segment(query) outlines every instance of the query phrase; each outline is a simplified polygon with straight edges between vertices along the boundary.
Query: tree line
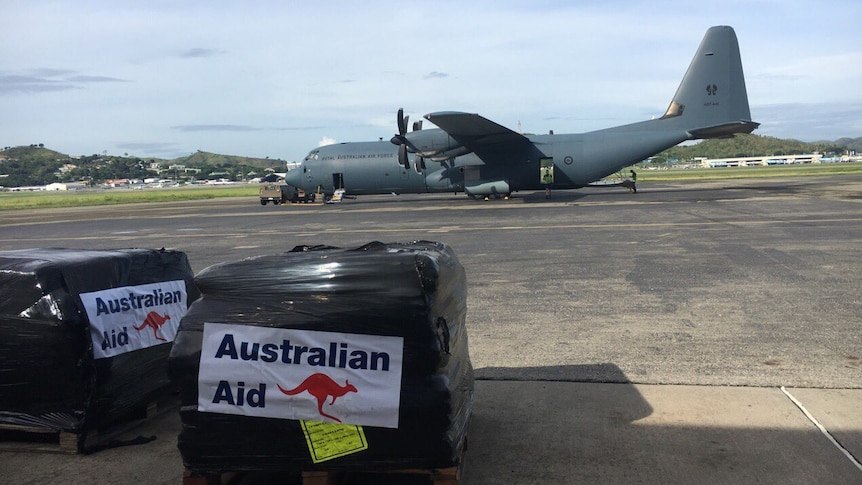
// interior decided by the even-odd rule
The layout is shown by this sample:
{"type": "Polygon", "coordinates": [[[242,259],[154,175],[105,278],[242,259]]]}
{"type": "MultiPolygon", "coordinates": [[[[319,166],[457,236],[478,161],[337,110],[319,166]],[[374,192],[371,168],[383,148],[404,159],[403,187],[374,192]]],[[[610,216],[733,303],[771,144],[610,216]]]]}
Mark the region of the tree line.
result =
{"type": "Polygon", "coordinates": [[[65,183],[80,183],[97,185],[109,180],[127,179],[132,180],[143,180],[149,178],[161,178],[175,180],[180,183],[215,178],[239,181],[251,174],[263,175],[266,168],[284,172],[285,161],[213,154],[198,152],[189,156],[170,160],[129,156],[114,156],[103,154],[73,157],[45,148],[43,144],[34,144],[29,146],[7,147],[0,151],[0,187],[40,186],[58,182],[65,183]]]}

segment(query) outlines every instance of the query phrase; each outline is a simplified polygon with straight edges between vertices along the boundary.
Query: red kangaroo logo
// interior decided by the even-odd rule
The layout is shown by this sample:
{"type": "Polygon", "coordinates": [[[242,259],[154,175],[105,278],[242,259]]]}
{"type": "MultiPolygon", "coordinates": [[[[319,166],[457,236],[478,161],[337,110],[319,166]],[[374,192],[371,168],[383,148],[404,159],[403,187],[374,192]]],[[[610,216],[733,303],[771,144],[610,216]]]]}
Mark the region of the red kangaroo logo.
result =
{"type": "Polygon", "coordinates": [[[159,329],[164,325],[167,320],[170,320],[170,317],[167,313],[163,316],[155,312],[149,312],[145,319],[140,326],[133,326],[134,329],[140,331],[148,327],[153,329],[154,337],[159,340],[168,341],[158,334],[159,329]]]}
{"type": "Polygon", "coordinates": [[[326,374],[319,373],[315,373],[304,380],[300,385],[293,389],[287,390],[277,384],[280,391],[287,395],[295,395],[307,391],[317,400],[318,410],[320,415],[341,423],[341,420],[324,412],[322,408],[327,398],[331,395],[332,399],[329,405],[333,405],[337,398],[343,396],[349,392],[358,392],[357,389],[346,380],[344,386],[341,386],[326,374]]]}

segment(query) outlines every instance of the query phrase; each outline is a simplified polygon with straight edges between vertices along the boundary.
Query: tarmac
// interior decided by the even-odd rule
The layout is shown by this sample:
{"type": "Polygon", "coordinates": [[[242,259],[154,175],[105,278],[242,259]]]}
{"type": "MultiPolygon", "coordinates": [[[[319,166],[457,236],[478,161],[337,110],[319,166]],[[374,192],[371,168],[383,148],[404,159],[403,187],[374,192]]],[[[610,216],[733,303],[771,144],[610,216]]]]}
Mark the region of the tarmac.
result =
{"type": "MultiPolygon", "coordinates": [[[[462,479],[464,484],[613,483],[862,483],[862,300],[858,292],[862,285],[862,176],[662,184],[641,183],[635,196],[617,188],[557,192],[549,202],[540,194],[520,194],[511,201],[469,201],[462,195],[377,196],[346,201],[340,205],[261,207],[249,199],[43,211],[0,212],[0,250],[33,247],[169,247],[186,251],[195,271],[224,260],[283,251],[300,244],[328,244],[345,247],[371,241],[434,239],[454,247],[468,273],[468,330],[472,362],[476,368],[475,400],[462,479]]],[[[151,419],[120,437],[157,436],[151,443],[108,449],[87,456],[0,451],[0,475],[6,483],[180,483],[184,467],[175,443],[181,422],[175,409],[151,419]]],[[[273,478],[248,475],[240,483],[268,483],[273,478]]]]}

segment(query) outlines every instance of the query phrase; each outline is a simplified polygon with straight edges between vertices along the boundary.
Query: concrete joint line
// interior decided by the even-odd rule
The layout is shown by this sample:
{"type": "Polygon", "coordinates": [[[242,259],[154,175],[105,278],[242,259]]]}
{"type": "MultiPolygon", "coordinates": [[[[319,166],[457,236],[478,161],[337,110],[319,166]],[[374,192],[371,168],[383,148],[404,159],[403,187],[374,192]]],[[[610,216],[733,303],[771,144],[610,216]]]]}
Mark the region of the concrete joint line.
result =
{"type": "Polygon", "coordinates": [[[783,385],[780,389],[794,404],[798,408],[802,411],[807,418],[827,437],[832,444],[836,447],[862,472],[862,465],[846,448],[842,446],[822,424],[806,409],[802,403],[789,393],[783,385]]]}

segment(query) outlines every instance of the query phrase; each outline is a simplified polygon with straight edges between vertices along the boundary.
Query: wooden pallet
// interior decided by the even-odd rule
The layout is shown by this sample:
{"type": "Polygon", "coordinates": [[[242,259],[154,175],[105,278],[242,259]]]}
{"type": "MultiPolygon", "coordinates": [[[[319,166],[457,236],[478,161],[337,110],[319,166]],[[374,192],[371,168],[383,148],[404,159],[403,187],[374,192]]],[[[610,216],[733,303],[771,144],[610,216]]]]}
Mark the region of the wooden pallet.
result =
{"type": "MultiPolygon", "coordinates": [[[[308,471],[301,474],[301,485],[337,485],[354,483],[354,479],[360,483],[374,483],[374,477],[379,477],[385,475],[408,475],[416,477],[425,477],[427,481],[435,485],[461,485],[461,467],[451,467],[439,469],[427,469],[377,470],[325,471],[308,471]]],[[[227,485],[233,483],[242,483],[244,479],[248,479],[251,483],[259,483],[254,478],[256,472],[248,472],[213,474],[201,474],[185,471],[183,477],[183,485],[227,485]]],[[[287,483],[280,480],[279,483],[287,483]]]]}
{"type": "MultiPolygon", "coordinates": [[[[466,457],[467,446],[466,441],[460,452],[457,466],[442,468],[431,468],[427,469],[417,468],[383,470],[374,468],[363,469],[306,471],[301,473],[301,485],[342,485],[354,483],[377,483],[373,478],[387,477],[392,478],[399,475],[408,476],[415,480],[422,480],[437,485],[460,485],[466,457]]],[[[243,478],[250,478],[249,483],[266,483],[260,480],[254,481],[255,472],[197,473],[186,470],[183,476],[183,485],[228,485],[232,483],[243,483],[243,478]]],[[[279,479],[280,484],[289,482],[279,479]]],[[[296,483],[295,479],[289,483],[296,483]]]]}
{"type": "Polygon", "coordinates": [[[57,453],[67,453],[72,454],[78,452],[78,443],[79,435],[75,433],[14,424],[0,423],[0,451],[42,452],[57,453]]]}
{"type": "MultiPolygon", "coordinates": [[[[349,473],[359,475],[403,475],[424,476],[435,485],[460,485],[461,481],[461,466],[438,469],[410,469],[379,471],[374,470],[364,471],[353,471],[349,473]]],[[[302,485],[336,485],[342,483],[344,474],[339,472],[323,471],[311,471],[302,473],[302,485]]]]}
{"type": "Polygon", "coordinates": [[[176,397],[171,396],[147,404],[145,410],[130,418],[103,429],[89,430],[83,438],[81,434],[76,432],[42,428],[37,426],[0,423],[0,451],[74,454],[87,452],[95,447],[107,446],[121,435],[139,426],[147,420],[163,414],[168,410],[176,408],[176,397]]]}

